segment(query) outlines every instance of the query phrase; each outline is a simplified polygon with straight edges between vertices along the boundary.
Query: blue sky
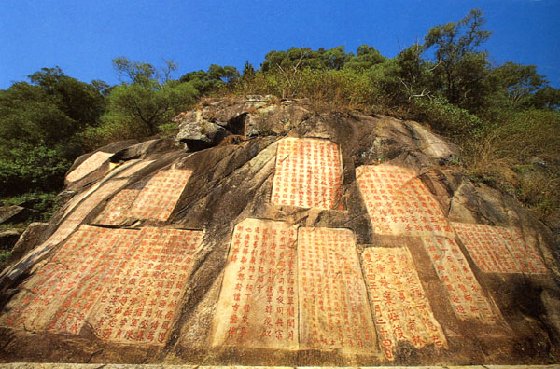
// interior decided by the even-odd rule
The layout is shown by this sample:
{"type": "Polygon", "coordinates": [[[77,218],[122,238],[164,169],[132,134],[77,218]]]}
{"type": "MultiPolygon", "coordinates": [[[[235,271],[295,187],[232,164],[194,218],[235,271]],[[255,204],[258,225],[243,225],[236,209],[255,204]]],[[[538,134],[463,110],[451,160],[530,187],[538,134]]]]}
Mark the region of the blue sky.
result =
{"type": "Polygon", "coordinates": [[[520,63],[537,65],[539,73],[544,74],[556,88],[560,85],[560,0],[338,0],[280,1],[262,0],[243,1],[189,0],[0,0],[0,88],[7,88],[14,81],[25,80],[26,76],[44,67],[61,66],[65,73],[88,82],[95,78],[116,84],[117,78],[110,61],[119,56],[160,65],[168,58],[180,65],[177,76],[192,70],[205,69],[211,63],[241,67],[247,60],[258,66],[267,51],[292,47],[327,48],[341,46],[352,52],[361,44],[371,44],[386,56],[393,57],[402,49],[421,39],[432,26],[460,19],[473,7],[481,8],[487,20],[486,28],[494,33],[486,45],[493,62],[498,64],[510,60],[520,63]]]}

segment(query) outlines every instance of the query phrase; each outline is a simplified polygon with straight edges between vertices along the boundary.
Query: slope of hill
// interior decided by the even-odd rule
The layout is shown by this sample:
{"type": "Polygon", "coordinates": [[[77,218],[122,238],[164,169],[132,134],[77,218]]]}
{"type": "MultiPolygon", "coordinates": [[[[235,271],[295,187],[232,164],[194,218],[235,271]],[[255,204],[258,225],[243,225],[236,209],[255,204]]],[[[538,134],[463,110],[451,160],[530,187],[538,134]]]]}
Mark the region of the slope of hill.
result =
{"type": "Polygon", "coordinates": [[[177,116],[178,138],[110,144],[78,159],[66,176],[65,203],[47,225],[30,227],[16,246],[10,265],[1,273],[0,360],[6,361],[115,362],[176,362],[211,365],[270,365],[489,364],[551,363],[560,361],[560,257],[554,234],[511,197],[481,183],[473,183],[458,164],[456,148],[418,123],[390,117],[316,111],[304,100],[280,100],[251,95],[244,99],[208,100],[197,109],[177,116]]]}

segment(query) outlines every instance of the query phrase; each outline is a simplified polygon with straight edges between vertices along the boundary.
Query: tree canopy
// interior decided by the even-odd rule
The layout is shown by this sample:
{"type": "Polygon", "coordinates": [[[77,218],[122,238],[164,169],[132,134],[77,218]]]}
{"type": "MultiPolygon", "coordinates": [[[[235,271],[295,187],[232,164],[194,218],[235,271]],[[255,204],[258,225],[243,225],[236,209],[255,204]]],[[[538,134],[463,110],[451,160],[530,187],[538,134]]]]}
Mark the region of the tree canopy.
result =
{"type": "MultiPolygon", "coordinates": [[[[173,128],[172,118],[206,96],[270,94],[283,98],[306,98],[325,109],[357,109],[367,113],[386,114],[427,122],[435,129],[455,139],[467,153],[486,139],[508,142],[507,135],[514,136],[534,156],[547,158],[547,175],[560,179],[560,161],[552,143],[559,140],[560,90],[552,87],[535,65],[524,65],[511,61],[498,65],[493,64],[484,45],[492,33],[485,28],[484,16],[480,10],[474,8],[463,19],[430,28],[423,41],[402,49],[395,57],[386,57],[371,45],[361,45],[354,51],[347,51],[342,47],[312,49],[299,47],[267,52],[259,68],[246,61],[241,73],[233,66],[212,64],[205,70],[191,71],[176,78],[178,67],[173,61],[166,61],[159,67],[145,61],[133,61],[125,57],[114,58],[113,65],[120,82],[112,86],[99,79],[87,83],[67,75],[57,66],[43,68],[0,92],[0,196],[14,196],[34,192],[53,192],[61,188],[65,172],[77,156],[111,141],[168,134],[173,128]],[[537,132],[546,132],[546,138],[537,132]]],[[[493,153],[509,163],[519,163],[530,159],[505,147],[493,153]]]]}

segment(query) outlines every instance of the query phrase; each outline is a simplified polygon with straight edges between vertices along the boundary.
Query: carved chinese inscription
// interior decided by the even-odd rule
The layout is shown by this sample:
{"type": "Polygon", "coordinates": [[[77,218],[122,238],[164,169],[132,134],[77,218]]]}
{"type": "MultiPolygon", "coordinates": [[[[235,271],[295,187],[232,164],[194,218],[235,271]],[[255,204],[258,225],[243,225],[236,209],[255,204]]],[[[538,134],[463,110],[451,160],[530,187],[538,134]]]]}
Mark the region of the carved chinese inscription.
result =
{"type": "Polygon", "coordinates": [[[337,348],[356,353],[371,353],[376,351],[376,337],[366,290],[357,255],[354,233],[347,229],[301,227],[298,234],[299,289],[301,314],[300,327],[302,348],[327,349],[337,348]]]}
{"type": "Polygon", "coordinates": [[[128,261],[115,276],[100,297],[95,309],[88,319],[98,337],[115,342],[162,345],[166,342],[177,312],[179,304],[186,289],[187,280],[194,262],[194,257],[202,242],[203,231],[196,231],[148,227],[141,230],[140,239],[124,239],[124,248],[134,251],[128,261]]]}
{"type": "Polygon", "coordinates": [[[467,261],[455,241],[451,239],[436,237],[422,239],[424,247],[428,254],[439,278],[445,288],[452,306],[456,315],[460,320],[475,319],[481,320],[482,322],[491,324],[496,322],[497,318],[490,305],[485,295],[481,286],[475,277],[467,261]]]}
{"type": "Polygon", "coordinates": [[[215,321],[214,346],[234,346],[248,348],[271,348],[298,349],[298,295],[296,289],[297,268],[296,253],[296,228],[285,223],[252,219],[246,219],[235,227],[232,237],[228,259],[220,294],[215,321]]]}
{"type": "Polygon", "coordinates": [[[98,169],[104,164],[108,161],[108,160],[113,154],[99,151],[95,153],[81,163],[77,168],[72,171],[65,177],[68,182],[74,182],[85,177],[85,176],[98,169]]]}
{"type": "Polygon", "coordinates": [[[140,231],[129,229],[112,229],[83,226],[79,230],[88,229],[93,236],[87,238],[79,237],[75,246],[71,241],[64,244],[65,256],[71,252],[73,260],[80,257],[80,261],[72,260],[66,261],[64,265],[73,265],[67,269],[68,273],[64,278],[74,282],[71,289],[60,295],[62,302],[57,312],[50,321],[47,329],[52,332],[61,333],[78,334],[90,313],[107,286],[112,286],[115,276],[119,274],[123,266],[127,263],[134,251],[134,246],[141,235],[140,231]]]}
{"type": "Polygon", "coordinates": [[[364,200],[371,219],[373,229],[376,234],[383,235],[398,235],[421,236],[437,235],[449,237],[453,235],[452,229],[444,216],[438,203],[432,196],[421,180],[417,178],[414,172],[408,169],[389,165],[379,165],[375,166],[362,166],[357,168],[357,179],[359,188],[364,200]]]}
{"type": "Polygon", "coordinates": [[[541,274],[548,273],[540,256],[533,246],[525,243],[523,237],[519,232],[515,230],[497,226],[453,223],[453,227],[461,240],[468,250],[475,263],[485,272],[494,273],[518,273],[541,274]]]}
{"type": "Polygon", "coordinates": [[[96,219],[96,223],[100,224],[115,225],[119,225],[128,218],[128,211],[134,201],[137,197],[140,191],[133,189],[123,189],[112,198],[107,204],[104,210],[96,219]]]}
{"type": "Polygon", "coordinates": [[[187,184],[192,172],[188,170],[171,169],[166,171],[160,171],[153,176],[142,190],[134,202],[130,211],[130,214],[141,219],[152,219],[162,221],[166,221],[174,210],[176,202],[179,200],[184,188],[187,184]]]}
{"type": "Polygon", "coordinates": [[[385,356],[389,360],[394,360],[394,351],[399,342],[408,341],[417,349],[432,344],[439,348],[448,345],[440,325],[434,317],[427,298],[417,273],[410,252],[406,247],[392,248],[367,248],[362,255],[365,277],[369,290],[369,295],[373,311],[375,324],[385,356]]]}
{"type": "Polygon", "coordinates": [[[44,244],[49,245],[54,245],[66,239],[84,220],[93,210],[98,204],[111,196],[115,193],[128,182],[124,179],[117,179],[108,181],[99,186],[96,190],[87,197],[65,218],[63,222],[44,244]]]}
{"type": "MultiPolygon", "coordinates": [[[[67,307],[62,304],[62,298],[83,285],[81,280],[95,269],[97,259],[101,253],[97,244],[99,239],[104,239],[108,229],[86,226],[81,226],[47,264],[38,269],[30,280],[26,282],[20,293],[10,303],[8,311],[2,320],[4,324],[11,327],[29,330],[37,332],[55,326],[59,308],[66,309],[67,307]]],[[[81,326],[72,326],[71,331],[77,331],[81,326]]]]}
{"type": "Polygon", "coordinates": [[[311,139],[285,138],[279,142],[273,184],[272,203],[276,205],[285,205],[306,208],[335,209],[340,199],[342,178],[341,155],[338,145],[326,140],[311,139]]]}
{"type": "Polygon", "coordinates": [[[3,325],[38,332],[46,330],[55,333],[79,334],[84,324],[89,323],[97,335],[103,339],[117,342],[162,345],[166,340],[180,300],[184,292],[195,254],[201,243],[203,232],[149,227],[139,230],[81,226],[57,252],[47,264],[37,270],[33,277],[25,283],[23,291],[10,302],[10,308],[0,321],[3,325]]]}
{"type": "Polygon", "coordinates": [[[104,180],[92,186],[89,190],[81,192],[81,193],[73,197],[68,203],[64,212],[64,217],[74,210],[78,204],[102,187],[107,185],[109,183],[127,183],[121,179],[127,178],[144,168],[154,161],[134,159],[121,165],[116,168],[106,176],[104,180]]]}

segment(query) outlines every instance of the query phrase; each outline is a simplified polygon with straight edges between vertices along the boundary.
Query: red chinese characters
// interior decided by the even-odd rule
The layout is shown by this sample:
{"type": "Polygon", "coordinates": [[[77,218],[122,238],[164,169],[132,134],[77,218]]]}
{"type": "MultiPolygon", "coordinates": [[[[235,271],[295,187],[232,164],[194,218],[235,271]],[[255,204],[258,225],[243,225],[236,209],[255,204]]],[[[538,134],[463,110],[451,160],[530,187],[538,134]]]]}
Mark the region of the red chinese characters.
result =
{"type": "Polygon", "coordinates": [[[279,142],[278,147],[273,185],[272,203],[276,205],[286,205],[307,208],[334,209],[340,207],[340,202],[342,179],[342,164],[341,155],[338,145],[326,140],[313,139],[285,138],[279,142]]]}
{"type": "Polygon", "coordinates": [[[73,197],[68,203],[64,210],[64,217],[66,217],[69,213],[75,209],[78,204],[101,188],[105,186],[109,183],[119,182],[122,183],[126,183],[126,181],[122,181],[122,179],[126,179],[132,175],[146,167],[154,161],[152,160],[146,160],[132,159],[114,169],[100,182],[92,186],[87,190],[73,197]],[[121,179],[121,181],[117,180],[121,179]]]}
{"type": "Polygon", "coordinates": [[[32,330],[36,332],[45,331],[56,333],[79,334],[85,324],[91,325],[96,335],[103,339],[116,342],[161,345],[165,343],[175,317],[179,302],[185,290],[186,283],[204,232],[150,227],[139,230],[81,226],[55,254],[47,264],[38,269],[34,276],[26,282],[24,291],[10,302],[15,307],[2,317],[0,321],[7,326],[32,330]]]}
{"type": "MultiPolygon", "coordinates": [[[[133,249],[131,245],[139,238],[141,231],[131,229],[113,229],[85,226],[81,226],[78,232],[86,232],[87,238],[77,237],[75,246],[69,241],[63,247],[65,259],[62,263],[73,266],[66,269],[66,274],[63,278],[71,282],[72,286],[58,295],[60,299],[60,306],[48,323],[47,330],[56,333],[78,334],[101,295],[107,286],[111,284],[128,260],[133,249]]],[[[59,252],[54,261],[57,262],[61,256],[59,252]]],[[[59,298],[52,298],[54,303],[59,298]]]]}
{"type": "Polygon", "coordinates": [[[107,204],[103,212],[96,218],[96,223],[101,224],[114,225],[118,225],[127,219],[129,210],[134,201],[137,197],[140,191],[135,189],[123,189],[112,198],[107,204]]]}
{"type": "Polygon", "coordinates": [[[476,264],[480,267],[482,271],[490,273],[513,273],[546,274],[547,270],[540,256],[534,247],[526,242],[521,234],[517,230],[496,226],[471,224],[453,223],[453,227],[460,239],[466,247],[476,264]]]}
{"type": "Polygon", "coordinates": [[[440,325],[434,316],[415,268],[411,254],[406,247],[392,248],[372,247],[365,250],[362,255],[365,277],[369,290],[369,295],[373,311],[375,325],[379,334],[383,351],[387,360],[394,360],[394,351],[400,342],[406,341],[418,348],[430,345],[438,347],[447,347],[447,342],[440,325]]]}
{"type": "Polygon", "coordinates": [[[437,237],[430,238],[421,238],[424,246],[435,268],[437,274],[445,289],[456,316],[461,320],[476,319],[489,324],[497,323],[497,317],[486,297],[481,286],[475,277],[459,247],[453,239],[449,239],[437,237]]]}
{"type": "Polygon", "coordinates": [[[375,166],[362,166],[357,168],[357,182],[371,219],[373,229],[376,234],[383,235],[397,235],[420,236],[438,235],[448,237],[453,236],[453,230],[441,211],[440,205],[432,196],[427,188],[412,170],[389,165],[379,165],[375,166]]]}
{"type": "Polygon", "coordinates": [[[297,279],[296,242],[297,235],[296,228],[285,223],[252,219],[247,219],[235,227],[232,237],[228,259],[219,299],[215,321],[214,346],[233,346],[249,348],[272,348],[297,349],[299,333],[297,279]]]}
{"type": "Polygon", "coordinates": [[[66,239],[71,233],[75,231],[78,227],[93,210],[100,203],[114,194],[122,188],[128,182],[124,179],[113,179],[102,184],[71,211],[68,213],[63,222],[53,234],[49,238],[45,243],[47,245],[54,245],[66,239]]]}
{"type": "Polygon", "coordinates": [[[170,169],[172,170],[161,171],[155,174],[137,196],[130,210],[130,215],[142,219],[150,219],[162,221],[166,221],[174,210],[176,203],[179,199],[193,171],[186,170],[170,169]]]}
{"type": "Polygon", "coordinates": [[[351,230],[345,229],[300,227],[298,234],[299,287],[301,316],[300,327],[302,348],[325,349],[341,349],[346,352],[371,354],[376,351],[376,337],[365,286],[358,259],[354,234],[351,230]]]}
{"type": "MultiPolygon", "coordinates": [[[[26,281],[22,290],[10,303],[8,311],[2,318],[2,323],[13,328],[19,328],[37,332],[43,331],[57,323],[60,308],[67,309],[61,300],[79,288],[87,288],[85,279],[95,268],[96,261],[100,252],[98,239],[104,238],[107,230],[88,226],[81,226],[54,256],[51,260],[36,271],[32,278],[26,281]]],[[[77,331],[83,325],[83,320],[72,330],[77,331]]],[[[84,311],[85,315],[90,311],[84,311]]]]}
{"type": "Polygon", "coordinates": [[[187,281],[203,238],[203,231],[197,231],[150,227],[140,230],[139,238],[123,240],[128,250],[135,250],[101,295],[91,316],[88,320],[96,333],[102,339],[116,342],[161,345],[165,344],[173,325],[180,302],[186,289],[187,281]]]}

